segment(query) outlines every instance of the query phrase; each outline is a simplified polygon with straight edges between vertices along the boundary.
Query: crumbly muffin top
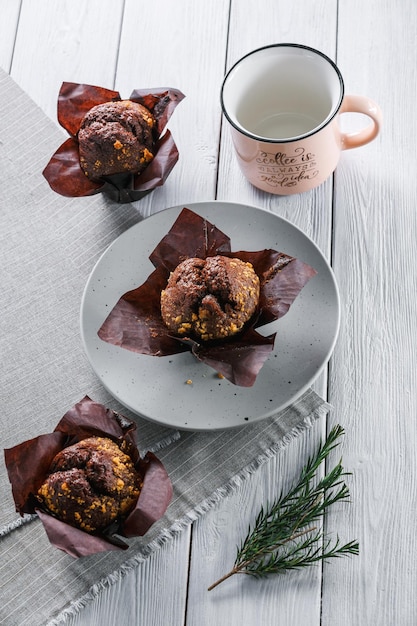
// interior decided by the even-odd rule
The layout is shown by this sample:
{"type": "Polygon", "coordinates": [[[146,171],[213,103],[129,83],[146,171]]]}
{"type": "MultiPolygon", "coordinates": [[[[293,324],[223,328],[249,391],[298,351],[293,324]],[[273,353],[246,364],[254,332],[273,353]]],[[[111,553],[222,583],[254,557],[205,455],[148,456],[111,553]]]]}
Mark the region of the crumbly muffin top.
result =
{"type": "Polygon", "coordinates": [[[172,331],[181,336],[194,336],[204,341],[223,339],[240,332],[253,315],[258,305],[260,288],[259,279],[251,264],[238,259],[218,255],[207,259],[189,258],[179,264],[171,274],[166,287],[161,294],[161,312],[164,323],[172,331]]]}
{"type": "Polygon", "coordinates": [[[78,135],[80,164],[85,174],[92,179],[123,173],[140,173],[154,157],[154,143],[153,130],[155,126],[155,119],[149,110],[140,104],[129,100],[122,100],[98,105],[89,110],[82,121],[78,135]]]}
{"type": "Polygon", "coordinates": [[[54,515],[63,521],[89,532],[105,528],[117,518],[125,516],[133,507],[140,493],[141,481],[131,459],[111,439],[103,437],[90,437],[64,449],[56,455],[51,465],[49,474],[38,492],[39,501],[54,515]]]}

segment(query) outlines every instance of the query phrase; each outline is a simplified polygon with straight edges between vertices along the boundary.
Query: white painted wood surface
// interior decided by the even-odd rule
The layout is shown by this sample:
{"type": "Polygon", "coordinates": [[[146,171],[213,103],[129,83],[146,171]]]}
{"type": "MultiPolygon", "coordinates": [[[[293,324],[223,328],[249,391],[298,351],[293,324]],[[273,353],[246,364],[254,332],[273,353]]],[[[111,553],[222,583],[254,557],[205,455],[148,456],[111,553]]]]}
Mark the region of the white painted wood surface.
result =
{"type": "Polygon", "coordinates": [[[242,202],[266,208],[300,226],[332,261],[340,288],[343,308],[342,330],[328,370],[314,385],[335,407],[329,417],[263,467],[230,497],[74,618],[71,625],[221,626],[411,626],[417,624],[416,505],[417,448],[416,293],[417,190],[416,185],[417,4],[412,0],[392,3],[381,0],[207,0],[156,0],[152,2],[105,0],[0,0],[0,64],[52,119],[56,119],[56,96],[62,80],[84,82],[119,89],[125,97],[136,87],[174,86],[187,94],[169,124],[182,155],[167,184],[136,205],[145,216],[172,205],[215,199],[242,202]],[[381,136],[368,146],[343,154],[336,175],[315,191],[298,196],[278,197],[258,192],[245,181],[234,160],[230,138],[220,115],[219,90],[225,70],[241,55],[258,46],[285,40],[315,46],[336,60],[344,76],[347,93],[363,93],[377,100],[386,119],[381,136]],[[232,566],[237,546],[259,507],[291,481],[319,440],[335,422],[343,425],[347,432],[341,450],[346,468],[351,471],[352,505],[332,511],[326,519],[326,530],[346,540],[359,539],[360,556],[261,582],[238,576],[208,594],[207,586],[232,566]]]}

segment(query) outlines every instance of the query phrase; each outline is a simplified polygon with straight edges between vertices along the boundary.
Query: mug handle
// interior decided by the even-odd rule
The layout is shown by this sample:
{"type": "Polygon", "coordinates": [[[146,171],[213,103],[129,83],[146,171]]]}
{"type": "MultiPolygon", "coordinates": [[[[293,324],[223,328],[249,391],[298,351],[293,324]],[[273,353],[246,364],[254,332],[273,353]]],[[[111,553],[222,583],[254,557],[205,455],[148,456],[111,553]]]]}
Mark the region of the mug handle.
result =
{"type": "Polygon", "coordinates": [[[343,100],[339,113],[361,113],[366,115],[372,119],[371,123],[363,129],[355,132],[345,133],[341,133],[341,150],[350,149],[365,145],[374,139],[378,134],[380,130],[382,122],[382,113],[378,105],[373,101],[365,96],[351,95],[346,95],[343,100]]]}

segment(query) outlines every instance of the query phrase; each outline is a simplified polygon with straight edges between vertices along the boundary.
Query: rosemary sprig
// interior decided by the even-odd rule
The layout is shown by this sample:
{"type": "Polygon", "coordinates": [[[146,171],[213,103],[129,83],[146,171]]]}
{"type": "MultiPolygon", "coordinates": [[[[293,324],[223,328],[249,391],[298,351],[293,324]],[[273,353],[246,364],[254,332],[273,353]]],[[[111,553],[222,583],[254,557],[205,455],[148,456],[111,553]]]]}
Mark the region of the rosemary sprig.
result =
{"type": "Polygon", "coordinates": [[[333,503],[349,501],[349,491],[343,479],[348,473],[344,472],[341,461],[330,471],[317,481],[316,475],[317,470],[332,450],[339,445],[339,439],[344,433],[344,429],[337,424],[330,432],[325,442],[321,444],[316,454],[307,461],[296,484],[285,495],[281,494],[276,502],[260,510],[253,527],[248,533],[237,553],[236,561],[232,570],[210,586],[211,590],[234,574],[243,573],[258,577],[306,567],[331,558],[359,554],[359,543],[354,541],[341,545],[338,537],[332,542],[317,527],[316,522],[322,518],[325,512],[333,503]]]}

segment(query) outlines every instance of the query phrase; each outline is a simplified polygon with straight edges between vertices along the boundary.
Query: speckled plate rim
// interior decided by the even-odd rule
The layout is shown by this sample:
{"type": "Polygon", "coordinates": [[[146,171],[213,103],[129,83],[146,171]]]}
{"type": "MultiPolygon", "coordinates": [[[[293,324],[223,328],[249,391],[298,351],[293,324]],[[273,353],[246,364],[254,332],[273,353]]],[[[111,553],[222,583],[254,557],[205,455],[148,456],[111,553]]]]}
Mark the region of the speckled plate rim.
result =
{"type": "Polygon", "coordinates": [[[295,401],[318,377],[332,354],[340,327],[340,298],[333,271],[322,253],[310,238],[289,221],[264,209],[232,202],[211,201],[178,205],[158,212],[131,227],[112,242],[98,260],[89,277],[82,297],[80,315],[81,338],[88,359],[94,371],[107,391],[124,406],[139,416],[168,427],[196,431],[227,429],[247,425],[275,414],[295,401]],[[213,223],[230,237],[232,250],[258,250],[271,247],[296,257],[313,266],[319,272],[304,288],[283,318],[257,330],[263,334],[277,333],[274,350],[263,366],[253,387],[242,388],[220,379],[214,370],[198,361],[189,353],[160,357],[137,354],[102,341],[97,335],[97,331],[121,295],[143,283],[154,268],[148,257],[185,206],[213,223]]]}

